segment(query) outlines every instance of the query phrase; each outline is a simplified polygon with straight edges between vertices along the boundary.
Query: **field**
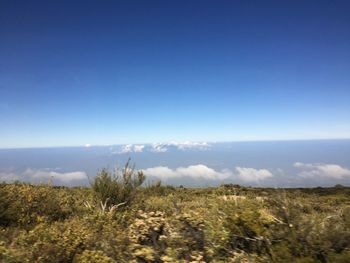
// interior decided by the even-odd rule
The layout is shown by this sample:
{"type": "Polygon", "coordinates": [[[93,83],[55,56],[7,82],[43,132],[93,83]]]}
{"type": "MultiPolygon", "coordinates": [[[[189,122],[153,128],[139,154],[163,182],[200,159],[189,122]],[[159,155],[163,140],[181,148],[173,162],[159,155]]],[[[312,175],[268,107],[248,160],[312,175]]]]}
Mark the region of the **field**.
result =
{"type": "Polygon", "coordinates": [[[127,177],[117,183],[125,183],[118,191],[115,202],[110,201],[113,194],[113,183],[107,172],[102,183],[110,182],[104,185],[95,183],[92,187],[72,188],[17,183],[11,184],[0,184],[0,262],[300,262],[350,262],[350,188],[340,186],[331,188],[295,189],[249,188],[236,185],[224,185],[220,187],[198,189],[176,188],[155,183],[148,186],[133,184],[133,188],[125,188],[127,177]]]}

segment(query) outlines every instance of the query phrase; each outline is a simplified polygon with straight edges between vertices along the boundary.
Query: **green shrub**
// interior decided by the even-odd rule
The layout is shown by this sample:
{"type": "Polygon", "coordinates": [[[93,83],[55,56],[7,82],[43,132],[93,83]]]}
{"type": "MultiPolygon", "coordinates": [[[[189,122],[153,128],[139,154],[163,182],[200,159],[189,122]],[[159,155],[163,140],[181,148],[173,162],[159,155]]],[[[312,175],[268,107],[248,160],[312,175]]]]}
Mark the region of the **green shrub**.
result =
{"type": "MultiPolygon", "coordinates": [[[[58,194],[59,189],[55,189],[50,186],[36,186],[28,184],[9,184],[1,186],[1,198],[4,199],[1,205],[0,211],[1,215],[1,220],[3,224],[17,224],[29,227],[36,223],[46,221],[54,221],[64,219],[71,213],[74,212],[66,207],[65,209],[62,204],[65,199],[60,198],[58,194]]],[[[69,194],[66,199],[70,199],[69,194]]]]}
{"type": "Polygon", "coordinates": [[[14,207],[10,204],[12,203],[9,197],[8,196],[7,192],[5,189],[5,185],[0,185],[0,226],[7,226],[17,221],[15,217],[16,216],[14,207]]]}
{"type": "Polygon", "coordinates": [[[134,166],[130,168],[130,159],[120,173],[118,170],[112,172],[106,169],[102,169],[92,183],[92,188],[96,196],[101,203],[104,209],[107,205],[111,207],[124,204],[130,204],[133,200],[137,192],[138,187],[145,181],[145,177],[142,171],[135,171],[134,166]]]}
{"type": "Polygon", "coordinates": [[[150,182],[142,189],[142,193],[148,197],[151,196],[165,196],[169,194],[174,192],[176,189],[175,187],[168,185],[162,185],[162,183],[159,179],[158,181],[150,182]]]}

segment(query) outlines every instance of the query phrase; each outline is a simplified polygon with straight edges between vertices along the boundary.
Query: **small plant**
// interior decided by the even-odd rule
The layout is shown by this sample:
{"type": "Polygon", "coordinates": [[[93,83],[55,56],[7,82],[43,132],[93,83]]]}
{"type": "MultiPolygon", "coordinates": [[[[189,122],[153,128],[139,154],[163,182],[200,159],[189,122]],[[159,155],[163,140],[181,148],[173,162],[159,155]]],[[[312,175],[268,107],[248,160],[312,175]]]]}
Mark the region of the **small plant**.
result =
{"type": "Polygon", "coordinates": [[[107,169],[102,169],[92,183],[92,188],[101,205],[101,209],[104,211],[107,209],[112,210],[118,208],[119,206],[128,204],[132,202],[135,197],[138,187],[140,187],[144,181],[145,177],[142,171],[136,171],[134,166],[130,166],[130,158],[122,170],[115,170],[112,172],[107,169]]]}

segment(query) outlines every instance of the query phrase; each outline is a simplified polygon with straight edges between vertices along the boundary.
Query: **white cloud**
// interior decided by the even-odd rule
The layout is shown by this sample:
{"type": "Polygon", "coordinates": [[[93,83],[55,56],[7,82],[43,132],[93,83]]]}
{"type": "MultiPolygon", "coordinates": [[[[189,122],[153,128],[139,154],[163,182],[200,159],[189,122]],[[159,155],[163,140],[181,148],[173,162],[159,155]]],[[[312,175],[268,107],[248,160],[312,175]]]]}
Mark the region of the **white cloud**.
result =
{"type": "Polygon", "coordinates": [[[124,153],[128,153],[134,151],[132,150],[133,146],[134,145],[129,144],[128,145],[124,145],[122,148],[121,152],[124,153]]]}
{"type": "Polygon", "coordinates": [[[165,166],[156,166],[158,167],[148,168],[144,170],[143,171],[146,176],[153,176],[164,179],[175,177],[177,177],[176,171],[173,170],[165,166]]]}
{"type": "Polygon", "coordinates": [[[182,142],[178,142],[172,141],[174,142],[164,143],[156,143],[152,145],[152,151],[157,152],[167,152],[170,147],[174,147],[178,149],[179,150],[186,150],[192,149],[203,150],[207,150],[205,149],[209,148],[209,144],[206,142],[194,142],[188,141],[182,142]]]}
{"type": "Polygon", "coordinates": [[[143,152],[143,150],[145,147],[145,145],[139,145],[127,144],[122,147],[121,153],[125,153],[138,152],[143,152]]]}
{"type": "Polygon", "coordinates": [[[249,182],[258,182],[260,181],[268,178],[273,177],[273,175],[269,170],[263,169],[259,169],[240,167],[236,167],[235,169],[237,173],[238,178],[239,178],[244,181],[249,182]]]}
{"type": "Polygon", "coordinates": [[[209,146],[207,142],[196,142],[184,141],[186,142],[181,142],[179,143],[173,142],[173,145],[177,147],[179,150],[194,149],[198,149],[203,150],[208,148],[209,146]]]}
{"type": "Polygon", "coordinates": [[[85,172],[78,171],[72,172],[63,173],[45,170],[35,169],[31,169],[29,168],[23,172],[22,175],[30,179],[32,179],[36,181],[43,181],[48,180],[53,177],[53,180],[57,180],[60,182],[65,183],[69,183],[73,181],[78,181],[87,179],[87,176],[85,172]]]}
{"type": "Polygon", "coordinates": [[[134,152],[142,152],[145,146],[143,145],[134,145],[134,152]]]}
{"type": "Polygon", "coordinates": [[[7,182],[19,180],[20,178],[16,173],[12,172],[0,172],[0,182],[5,182],[3,181],[7,182]]]}
{"type": "Polygon", "coordinates": [[[22,172],[7,171],[9,172],[0,172],[0,181],[13,181],[17,180],[33,182],[43,182],[43,183],[47,182],[52,178],[55,184],[68,184],[76,182],[86,181],[87,177],[86,173],[81,171],[77,171],[64,173],[54,171],[46,169],[33,169],[29,168],[22,172]]]}
{"type": "Polygon", "coordinates": [[[302,177],[310,178],[311,177],[328,178],[341,179],[346,178],[350,178],[350,169],[345,168],[340,166],[336,164],[324,164],[316,163],[314,164],[310,163],[306,163],[296,162],[295,164],[294,162],[294,167],[300,169],[301,171],[298,175],[302,177]]]}
{"type": "Polygon", "coordinates": [[[234,172],[228,169],[225,169],[218,171],[215,170],[202,164],[193,165],[186,167],[180,167],[175,169],[171,169],[165,166],[161,166],[150,168],[143,170],[145,175],[157,177],[161,179],[178,178],[191,178],[196,179],[217,180],[221,180],[230,178],[233,179],[237,179],[241,180],[245,182],[256,182],[272,177],[273,175],[271,172],[265,169],[258,170],[253,168],[236,167],[234,172]]]}
{"type": "Polygon", "coordinates": [[[204,150],[208,149],[211,146],[206,142],[192,142],[188,141],[182,142],[176,142],[172,141],[174,142],[163,143],[145,144],[146,145],[140,144],[130,144],[122,145],[121,148],[110,147],[110,153],[111,155],[118,154],[133,153],[150,152],[162,153],[166,152],[171,148],[184,151],[189,149],[204,150]]]}
{"type": "Polygon", "coordinates": [[[164,166],[160,166],[143,170],[145,175],[154,176],[163,179],[173,178],[180,177],[189,177],[195,179],[199,179],[199,178],[211,180],[223,179],[227,178],[233,174],[230,171],[225,169],[226,170],[217,171],[202,164],[193,165],[186,167],[180,167],[176,169],[171,169],[164,166]]]}
{"type": "Polygon", "coordinates": [[[167,145],[161,144],[155,144],[153,145],[152,146],[152,151],[154,152],[163,153],[161,152],[165,152],[169,149],[165,146],[167,145]]]}

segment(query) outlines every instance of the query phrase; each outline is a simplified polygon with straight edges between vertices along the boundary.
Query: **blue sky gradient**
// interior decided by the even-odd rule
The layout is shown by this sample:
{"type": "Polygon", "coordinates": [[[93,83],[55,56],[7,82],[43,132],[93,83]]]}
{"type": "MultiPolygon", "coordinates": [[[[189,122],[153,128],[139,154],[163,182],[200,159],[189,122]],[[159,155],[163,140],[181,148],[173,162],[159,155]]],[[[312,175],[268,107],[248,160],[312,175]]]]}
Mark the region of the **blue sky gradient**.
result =
{"type": "Polygon", "coordinates": [[[350,1],[0,1],[0,148],[152,142],[176,140],[215,141],[350,138],[350,1]]]}

